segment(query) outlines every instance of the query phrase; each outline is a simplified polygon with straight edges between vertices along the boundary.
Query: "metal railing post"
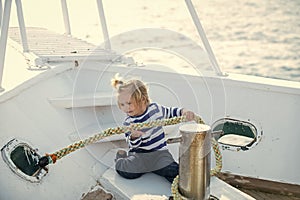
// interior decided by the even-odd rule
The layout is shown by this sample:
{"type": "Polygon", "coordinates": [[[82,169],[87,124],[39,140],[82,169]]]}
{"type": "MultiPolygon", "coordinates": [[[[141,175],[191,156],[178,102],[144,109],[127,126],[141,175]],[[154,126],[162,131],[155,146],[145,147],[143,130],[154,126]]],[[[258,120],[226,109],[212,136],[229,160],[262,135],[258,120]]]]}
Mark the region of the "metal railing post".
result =
{"type": "Polygon", "coordinates": [[[4,10],[3,14],[1,30],[0,43],[0,92],[5,90],[2,87],[2,81],[5,58],[6,48],[7,43],[8,31],[10,16],[12,0],[5,0],[4,10]]]}
{"type": "Polygon", "coordinates": [[[2,0],[0,0],[0,28],[2,24],[3,7],[2,0]]]}
{"type": "Polygon", "coordinates": [[[105,45],[104,49],[111,50],[111,46],[109,36],[107,27],[106,22],[104,11],[103,7],[102,0],[97,0],[98,11],[101,23],[102,29],[105,45]]]}
{"type": "Polygon", "coordinates": [[[210,180],[211,158],[210,154],[211,150],[211,129],[209,126],[202,124],[186,124],[179,127],[181,135],[182,135],[179,148],[179,191],[184,198],[191,199],[204,200],[208,200],[210,196],[210,180]]]}
{"type": "Polygon", "coordinates": [[[18,20],[20,32],[23,49],[23,52],[29,52],[29,50],[26,31],[25,25],[23,12],[21,0],[15,0],[17,11],[18,20]]]}
{"type": "Polygon", "coordinates": [[[66,0],[61,0],[62,11],[63,15],[65,30],[65,34],[70,35],[71,35],[71,30],[69,16],[68,9],[67,5],[66,0]]]}
{"type": "Polygon", "coordinates": [[[187,6],[192,18],[195,25],[206,50],[206,51],[208,54],[209,59],[217,75],[224,75],[220,68],[213,52],[207,38],[205,33],[198,16],[194,7],[191,1],[192,0],[185,0],[187,6]]]}

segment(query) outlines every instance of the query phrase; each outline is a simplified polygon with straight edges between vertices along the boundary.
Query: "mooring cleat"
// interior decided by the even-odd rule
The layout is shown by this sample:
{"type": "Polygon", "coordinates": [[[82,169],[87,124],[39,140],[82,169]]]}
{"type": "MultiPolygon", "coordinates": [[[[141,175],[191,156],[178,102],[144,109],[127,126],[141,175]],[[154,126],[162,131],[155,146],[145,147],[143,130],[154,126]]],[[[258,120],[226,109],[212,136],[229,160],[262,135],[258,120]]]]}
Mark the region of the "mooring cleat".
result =
{"type": "Polygon", "coordinates": [[[38,164],[41,168],[45,168],[49,163],[49,156],[44,156],[40,158],[38,164]]]}

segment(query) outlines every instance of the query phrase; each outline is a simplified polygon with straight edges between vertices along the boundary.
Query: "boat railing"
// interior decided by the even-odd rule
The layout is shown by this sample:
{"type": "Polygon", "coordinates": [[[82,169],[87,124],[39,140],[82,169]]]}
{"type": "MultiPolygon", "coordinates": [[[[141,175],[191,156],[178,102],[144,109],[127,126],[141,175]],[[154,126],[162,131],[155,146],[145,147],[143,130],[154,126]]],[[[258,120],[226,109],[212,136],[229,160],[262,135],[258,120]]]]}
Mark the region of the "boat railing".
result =
{"type": "Polygon", "coordinates": [[[221,70],[216,59],[209,42],[207,38],[203,28],[199,19],[199,17],[191,1],[192,0],[185,0],[187,6],[192,18],[197,30],[200,37],[207,53],[212,66],[217,75],[222,76],[226,75],[221,71],[221,70]]]}
{"type": "MultiPolygon", "coordinates": [[[[5,90],[2,87],[2,81],[6,49],[8,33],[9,23],[11,8],[12,0],[5,0],[4,9],[2,13],[2,0],[0,0],[1,6],[1,11],[0,15],[1,21],[0,53],[0,92],[5,90]]],[[[192,4],[191,0],[185,0],[187,6],[202,42],[208,55],[209,60],[215,72],[219,76],[223,76],[225,75],[221,70],[216,59],[214,54],[208,41],[205,33],[193,4],[192,4]]],[[[19,27],[23,49],[23,52],[29,53],[30,49],[28,45],[26,30],[23,13],[21,0],[15,0],[18,18],[19,27]]],[[[97,0],[97,5],[101,26],[103,36],[104,40],[104,49],[111,51],[111,46],[103,7],[102,0],[97,0]]],[[[64,24],[65,28],[65,35],[71,35],[71,29],[68,8],[66,0],[61,0],[61,4],[64,24]]]]}
{"type": "Polygon", "coordinates": [[[69,14],[66,0],[61,0],[62,11],[63,15],[65,30],[65,34],[70,35],[71,35],[71,29],[69,17],[69,14]]]}
{"type": "MultiPolygon", "coordinates": [[[[12,0],[5,0],[4,5],[4,11],[2,8],[2,0],[0,0],[0,24],[1,28],[0,43],[0,92],[4,91],[4,88],[2,88],[2,81],[4,66],[6,50],[7,41],[8,37],[8,31],[11,12],[11,8],[12,0]]],[[[15,0],[16,5],[17,13],[19,28],[23,50],[24,53],[29,53],[30,51],[29,45],[28,45],[26,28],[24,18],[21,0],[15,0]]],[[[100,19],[102,31],[104,39],[104,50],[111,50],[111,48],[108,31],[106,23],[102,0],[96,0],[97,2],[98,11],[100,19]]],[[[71,35],[71,29],[69,15],[68,8],[66,0],[61,0],[61,4],[64,24],[65,30],[65,35],[71,35]]]]}
{"type": "MultiPolygon", "coordinates": [[[[108,30],[106,22],[105,14],[104,12],[102,0],[96,0],[97,2],[97,4],[98,12],[101,24],[103,37],[104,39],[104,48],[107,50],[111,50],[111,46],[109,37],[108,30]]],[[[65,34],[70,35],[71,35],[71,29],[69,16],[67,3],[66,0],[61,0],[62,11],[64,20],[65,32],[65,34]]]]}

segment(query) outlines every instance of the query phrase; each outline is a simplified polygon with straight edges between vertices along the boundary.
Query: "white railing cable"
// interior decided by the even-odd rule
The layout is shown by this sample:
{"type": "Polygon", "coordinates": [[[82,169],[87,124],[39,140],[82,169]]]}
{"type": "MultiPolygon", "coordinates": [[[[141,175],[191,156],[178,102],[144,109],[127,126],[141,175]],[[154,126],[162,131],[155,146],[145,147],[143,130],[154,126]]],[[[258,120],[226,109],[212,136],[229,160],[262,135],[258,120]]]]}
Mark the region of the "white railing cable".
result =
{"type": "Polygon", "coordinates": [[[17,11],[18,20],[20,32],[23,49],[23,52],[29,52],[29,50],[26,31],[25,25],[23,12],[21,0],[15,0],[17,11]]]}
{"type": "Polygon", "coordinates": [[[216,74],[221,76],[224,75],[219,66],[216,59],[214,54],[209,43],[205,33],[198,16],[194,7],[191,1],[192,0],[185,0],[187,6],[192,18],[195,25],[206,50],[208,54],[209,58],[210,61],[216,73],[216,74]]]}
{"type": "Polygon", "coordinates": [[[6,48],[8,34],[8,30],[10,17],[11,8],[12,0],[5,0],[4,10],[3,13],[1,27],[0,46],[0,92],[4,91],[4,89],[2,87],[2,81],[4,65],[6,48]]]}
{"type": "Polygon", "coordinates": [[[1,28],[2,21],[3,7],[2,0],[0,0],[0,26],[1,28]]]}
{"type": "Polygon", "coordinates": [[[71,30],[69,16],[68,9],[67,5],[66,0],[61,0],[62,13],[63,15],[65,30],[65,34],[67,35],[71,35],[71,30]]]}
{"type": "Polygon", "coordinates": [[[102,29],[105,45],[104,49],[111,50],[111,46],[109,36],[107,27],[106,22],[104,11],[103,7],[102,0],[97,0],[97,3],[99,16],[101,23],[102,29]]]}

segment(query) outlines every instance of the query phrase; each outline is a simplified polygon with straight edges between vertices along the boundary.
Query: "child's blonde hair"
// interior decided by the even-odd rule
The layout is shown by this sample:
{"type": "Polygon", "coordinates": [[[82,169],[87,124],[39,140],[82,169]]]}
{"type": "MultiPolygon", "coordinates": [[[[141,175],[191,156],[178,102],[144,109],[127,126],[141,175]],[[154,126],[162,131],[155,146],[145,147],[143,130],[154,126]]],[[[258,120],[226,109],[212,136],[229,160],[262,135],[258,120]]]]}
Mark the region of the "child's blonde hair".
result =
{"type": "Polygon", "coordinates": [[[141,80],[135,79],[124,80],[123,78],[118,75],[117,73],[113,79],[111,79],[111,85],[116,89],[118,94],[125,91],[131,93],[131,98],[136,101],[135,102],[139,104],[140,103],[143,101],[145,101],[146,105],[149,105],[150,103],[150,99],[148,93],[148,89],[147,87],[141,80]]]}

